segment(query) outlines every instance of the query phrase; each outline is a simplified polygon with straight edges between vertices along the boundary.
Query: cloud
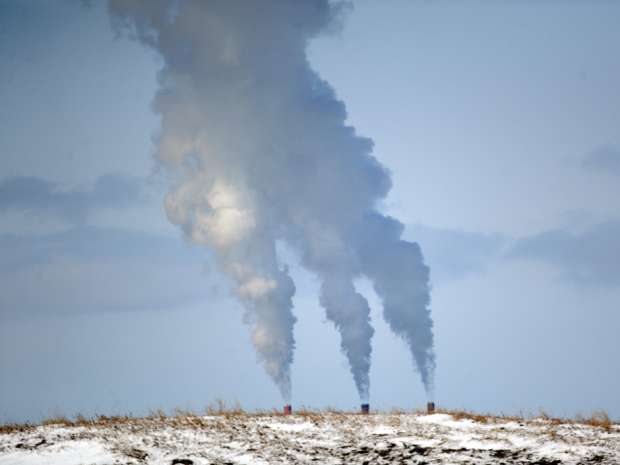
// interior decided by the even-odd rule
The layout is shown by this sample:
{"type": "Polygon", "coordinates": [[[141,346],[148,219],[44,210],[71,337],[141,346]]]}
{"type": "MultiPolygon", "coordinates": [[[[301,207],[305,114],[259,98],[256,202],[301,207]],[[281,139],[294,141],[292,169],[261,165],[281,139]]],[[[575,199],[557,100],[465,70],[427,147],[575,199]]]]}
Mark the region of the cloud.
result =
{"type": "Polygon", "coordinates": [[[501,252],[508,239],[498,234],[489,234],[477,232],[469,232],[453,229],[444,229],[431,227],[420,224],[408,225],[406,236],[410,239],[420,243],[426,261],[431,269],[431,279],[435,284],[463,278],[474,273],[483,273],[491,262],[496,258],[500,257],[501,252]]]}
{"type": "Polygon", "coordinates": [[[592,151],[586,156],[582,162],[582,166],[587,169],[593,171],[604,172],[616,175],[620,175],[620,148],[613,146],[601,146],[592,151]]]}
{"type": "Polygon", "coordinates": [[[525,260],[548,264],[558,270],[563,278],[575,284],[585,285],[620,286],[620,221],[610,221],[597,224],[579,233],[575,233],[562,229],[555,229],[518,239],[495,234],[436,228],[420,224],[408,225],[406,234],[407,238],[419,242],[424,253],[425,260],[432,269],[431,280],[435,285],[464,278],[473,274],[482,273],[495,261],[508,260],[525,260]]]}
{"type": "Polygon", "coordinates": [[[90,188],[77,188],[67,189],[56,183],[36,177],[22,176],[7,178],[0,182],[0,212],[14,211],[37,215],[56,217],[72,223],[82,223],[95,211],[106,208],[122,208],[138,202],[143,197],[143,187],[140,179],[119,174],[107,174],[99,177],[90,188]]]}
{"type": "MultiPolygon", "coordinates": [[[[11,235],[0,235],[0,319],[48,313],[63,314],[174,308],[189,303],[213,300],[214,276],[205,277],[205,268],[210,259],[208,254],[173,237],[157,236],[141,232],[85,227],[78,227],[65,232],[40,236],[22,237],[11,235]]],[[[217,281],[218,288],[225,284],[217,281]]]]}
{"type": "Polygon", "coordinates": [[[577,234],[562,230],[550,230],[537,235],[518,240],[508,253],[506,257],[511,258],[535,260],[548,263],[558,268],[565,277],[575,282],[584,284],[616,286],[620,286],[620,221],[611,221],[599,224],[581,233],[577,234]]]}

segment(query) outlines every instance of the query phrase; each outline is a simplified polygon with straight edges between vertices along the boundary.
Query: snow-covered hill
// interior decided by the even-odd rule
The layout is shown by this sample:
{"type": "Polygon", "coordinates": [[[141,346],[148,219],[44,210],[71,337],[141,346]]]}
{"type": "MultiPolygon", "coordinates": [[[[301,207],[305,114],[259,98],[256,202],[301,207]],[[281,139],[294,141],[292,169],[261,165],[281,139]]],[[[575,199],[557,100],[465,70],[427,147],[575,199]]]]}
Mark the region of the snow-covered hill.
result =
{"type": "Polygon", "coordinates": [[[180,465],[233,464],[501,464],[620,464],[620,425],[597,426],[540,419],[532,420],[485,418],[479,421],[463,418],[459,419],[447,414],[379,414],[303,413],[291,416],[235,414],[206,416],[187,416],[83,422],[81,426],[50,425],[0,433],[0,465],[25,465],[54,464],[62,465],[153,464],[180,465]]]}

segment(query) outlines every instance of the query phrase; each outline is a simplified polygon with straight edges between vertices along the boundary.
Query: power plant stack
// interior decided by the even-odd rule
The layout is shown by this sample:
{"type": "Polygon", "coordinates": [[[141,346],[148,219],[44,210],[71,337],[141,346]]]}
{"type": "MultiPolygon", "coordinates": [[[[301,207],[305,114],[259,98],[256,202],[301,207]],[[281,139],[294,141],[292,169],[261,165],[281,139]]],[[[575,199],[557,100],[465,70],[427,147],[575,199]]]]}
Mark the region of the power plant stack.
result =
{"type": "Polygon", "coordinates": [[[291,415],[292,413],[292,406],[289,404],[288,404],[284,406],[283,410],[283,414],[286,415],[291,415]]]}
{"type": "Polygon", "coordinates": [[[365,415],[369,414],[369,404],[367,403],[363,403],[365,404],[361,404],[361,414],[365,414],[365,415]]]}

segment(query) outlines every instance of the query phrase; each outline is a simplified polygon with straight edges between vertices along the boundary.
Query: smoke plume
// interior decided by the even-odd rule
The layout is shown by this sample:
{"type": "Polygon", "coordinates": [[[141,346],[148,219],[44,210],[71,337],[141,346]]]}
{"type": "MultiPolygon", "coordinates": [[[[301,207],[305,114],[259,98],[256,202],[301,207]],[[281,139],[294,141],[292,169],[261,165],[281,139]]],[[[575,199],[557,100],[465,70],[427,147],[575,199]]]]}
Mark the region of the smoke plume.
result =
{"type": "Polygon", "coordinates": [[[346,109],[331,87],[310,68],[306,52],[310,39],[337,27],[348,4],[319,0],[263,0],[254,3],[241,0],[171,1],[110,0],[110,11],[116,24],[159,53],[164,60],[153,108],[161,117],[161,129],[157,136],[157,159],[174,180],[164,203],[169,220],[183,229],[189,239],[214,249],[221,269],[233,280],[238,298],[243,303],[257,354],[287,400],[290,396],[290,370],[294,350],[292,298],[296,290],[285,265],[277,260],[276,241],[285,241],[298,251],[303,265],[321,280],[320,302],[341,335],[341,343],[362,400],[368,399],[372,330],[367,300],[355,290],[354,279],[363,275],[371,279],[384,305],[384,315],[392,330],[407,341],[427,391],[431,390],[434,365],[432,323],[430,319],[428,273],[418,245],[401,240],[402,224],[375,211],[377,202],[385,197],[392,185],[388,173],[372,155],[373,143],[346,124],[346,109]]]}

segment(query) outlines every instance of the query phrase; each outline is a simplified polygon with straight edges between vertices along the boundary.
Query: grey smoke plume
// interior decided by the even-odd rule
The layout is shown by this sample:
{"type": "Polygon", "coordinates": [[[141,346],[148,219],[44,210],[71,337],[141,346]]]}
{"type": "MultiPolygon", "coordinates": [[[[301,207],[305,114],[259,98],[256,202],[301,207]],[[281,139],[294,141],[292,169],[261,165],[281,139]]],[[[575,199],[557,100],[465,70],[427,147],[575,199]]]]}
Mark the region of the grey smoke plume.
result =
{"type": "Polygon", "coordinates": [[[401,241],[402,224],[375,211],[376,203],[386,195],[392,185],[387,172],[372,155],[372,140],[357,135],[354,128],[346,125],[346,109],[328,84],[309,67],[306,51],[310,39],[337,26],[348,4],[319,0],[260,0],[166,1],[110,0],[112,19],[162,56],[165,63],[159,75],[160,87],[153,104],[161,119],[161,130],[157,137],[157,158],[175,180],[164,205],[171,221],[180,226],[191,240],[215,249],[221,269],[235,282],[237,295],[243,303],[257,353],[286,399],[290,397],[290,368],[294,351],[292,300],[296,287],[276,255],[276,241],[286,241],[299,251],[303,265],[321,278],[321,305],[340,332],[342,348],[347,357],[361,398],[368,398],[372,330],[367,300],[354,289],[354,278],[363,275],[369,276],[384,304],[384,316],[393,330],[407,341],[428,392],[431,387],[434,364],[432,325],[429,307],[428,272],[417,244],[401,241]]]}

